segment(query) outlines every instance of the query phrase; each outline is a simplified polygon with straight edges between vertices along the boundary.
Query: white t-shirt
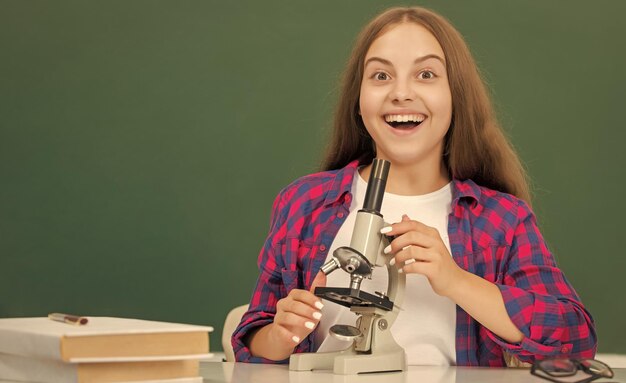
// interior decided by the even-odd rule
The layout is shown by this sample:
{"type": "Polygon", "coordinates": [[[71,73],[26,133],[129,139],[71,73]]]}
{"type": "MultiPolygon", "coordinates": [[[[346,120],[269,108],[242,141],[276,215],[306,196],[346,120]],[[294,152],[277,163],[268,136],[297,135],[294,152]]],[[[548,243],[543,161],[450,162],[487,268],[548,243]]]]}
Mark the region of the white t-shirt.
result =
{"type": "MultiPolygon", "coordinates": [[[[455,347],[456,319],[456,305],[450,300],[434,293],[426,277],[416,274],[407,274],[406,279],[406,287],[402,309],[391,329],[396,342],[405,349],[408,365],[455,365],[456,361],[455,347]]],[[[404,214],[429,226],[436,228],[449,251],[450,247],[447,229],[449,215],[451,211],[452,189],[450,183],[440,189],[427,195],[413,196],[405,196],[385,193],[381,210],[386,223],[399,222],[404,214]]],[[[357,316],[346,307],[326,301],[322,310],[323,315],[315,335],[315,347],[319,353],[345,349],[351,343],[338,340],[329,334],[329,328],[336,324],[349,324],[354,326],[357,316]]],[[[357,172],[352,186],[353,198],[350,208],[350,213],[334,240],[328,254],[327,261],[331,259],[335,249],[342,246],[349,246],[357,212],[363,206],[367,185],[357,172]]],[[[387,270],[383,267],[376,267],[370,280],[364,279],[361,285],[361,290],[371,293],[387,290],[387,270]]],[[[327,276],[327,287],[349,287],[350,278],[348,273],[339,269],[327,276]]]]}

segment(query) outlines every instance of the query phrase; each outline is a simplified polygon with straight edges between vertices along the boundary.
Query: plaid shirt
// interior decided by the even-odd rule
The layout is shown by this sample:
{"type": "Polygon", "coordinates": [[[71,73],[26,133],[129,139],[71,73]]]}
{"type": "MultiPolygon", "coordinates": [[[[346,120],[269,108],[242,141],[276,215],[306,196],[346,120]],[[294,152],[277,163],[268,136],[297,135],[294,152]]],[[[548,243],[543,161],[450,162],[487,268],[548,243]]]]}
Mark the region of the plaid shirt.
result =
{"type": "MultiPolygon", "coordinates": [[[[452,256],[460,267],[499,286],[509,316],[526,337],[518,344],[508,343],[481,325],[457,305],[456,330],[456,363],[461,366],[505,366],[504,350],[524,362],[548,357],[563,356],[582,358],[593,358],[596,347],[596,336],[592,317],[585,309],[576,293],[556,264],[539,231],[533,214],[524,202],[512,196],[479,186],[470,180],[454,180],[452,207],[448,227],[452,256]]],[[[355,160],[343,169],[313,174],[297,180],[282,191],[274,202],[269,235],[257,259],[260,273],[248,310],[233,335],[232,342],[237,361],[271,363],[276,362],[251,355],[243,339],[254,330],[271,323],[276,311],[276,303],[294,289],[308,289],[327,256],[327,252],[340,227],[348,215],[352,196],[350,190],[358,164],[355,160]]],[[[298,344],[294,352],[312,352],[313,334],[298,344]]]]}

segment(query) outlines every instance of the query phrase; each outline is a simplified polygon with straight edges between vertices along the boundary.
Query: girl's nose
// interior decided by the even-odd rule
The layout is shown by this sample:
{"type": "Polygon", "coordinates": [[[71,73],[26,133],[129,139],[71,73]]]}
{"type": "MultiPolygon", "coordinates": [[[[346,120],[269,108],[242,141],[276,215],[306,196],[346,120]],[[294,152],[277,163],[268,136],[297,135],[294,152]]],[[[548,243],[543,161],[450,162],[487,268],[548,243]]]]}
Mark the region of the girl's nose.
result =
{"type": "Polygon", "coordinates": [[[397,81],[392,91],[392,95],[393,101],[401,102],[414,100],[416,97],[415,91],[409,82],[410,81],[397,81]]]}

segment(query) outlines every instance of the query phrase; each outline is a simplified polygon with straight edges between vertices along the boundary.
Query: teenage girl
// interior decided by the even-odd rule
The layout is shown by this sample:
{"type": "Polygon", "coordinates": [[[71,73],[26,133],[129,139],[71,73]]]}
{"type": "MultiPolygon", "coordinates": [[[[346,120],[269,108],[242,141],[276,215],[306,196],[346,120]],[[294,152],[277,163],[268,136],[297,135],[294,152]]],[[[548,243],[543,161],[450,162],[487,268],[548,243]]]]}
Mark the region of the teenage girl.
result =
{"type": "MultiPolygon", "coordinates": [[[[318,271],[337,247],[349,244],[356,212],[362,207],[372,159],[376,157],[392,162],[382,209],[386,222],[395,222],[380,231],[395,238],[385,252],[392,255],[396,270],[407,275],[403,309],[391,330],[397,342],[406,349],[408,364],[505,366],[509,359],[527,362],[549,357],[593,358],[597,346],[593,321],[547,248],[529,206],[529,190],[522,165],[497,122],[485,86],[462,36],[443,17],[423,8],[393,8],[376,17],[361,32],[346,68],[334,124],[334,134],[321,172],[301,178],[282,190],[274,202],[270,231],[257,262],[261,272],[248,309],[231,340],[238,362],[286,362],[293,352],[332,351],[347,347],[328,336],[328,328],[337,323],[354,324],[356,317],[343,306],[323,302],[310,291],[318,285],[348,287],[348,274],[337,272],[326,278],[318,271]]],[[[362,289],[371,292],[387,284],[374,273],[373,280],[362,283],[362,289]]]]}

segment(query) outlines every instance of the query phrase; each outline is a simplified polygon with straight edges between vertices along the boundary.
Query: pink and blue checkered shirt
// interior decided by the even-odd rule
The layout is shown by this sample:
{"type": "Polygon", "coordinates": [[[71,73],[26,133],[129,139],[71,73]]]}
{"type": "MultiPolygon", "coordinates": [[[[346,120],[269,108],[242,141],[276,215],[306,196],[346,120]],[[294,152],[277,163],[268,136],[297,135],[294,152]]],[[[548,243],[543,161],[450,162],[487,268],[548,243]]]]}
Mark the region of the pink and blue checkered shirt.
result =
{"type": "MultiPolygon", "coordinates": [[[[593,358],[597,346],[593,320],[580,301],[576,293],[556,264],[539,231],[533,214],[524,202],[510,195],[478,186],[470,180],[454,180],[452,207],[448,227],[452,256],[459,266],[497,285],[501,291],[508,314],[525,337],[520,344],[509,344],[484,327],[457,306],[456,331],[456,362],[462,366],[504,366],[504,350],[526,363],[548,357],[564,356],[579,358],[593,358]]],[[[279,194],[274,203],[269,234],[258,258],[260,273],[248,310],[233,335],[232,342],[237,361],[268,363],[276,363],[266,359],[252,356],[243,339],[253,331],[272,322],[276,309],[276,303],[293,289],[308,289],[324,261],[335,236],[348,214],[352,196],[350,191],[358,163],[354,161],[342,169],[313,174],[296,180],[279,194]]],[[[297,345],[295,352],[312,352],[313,334],[297,345]]]]}

